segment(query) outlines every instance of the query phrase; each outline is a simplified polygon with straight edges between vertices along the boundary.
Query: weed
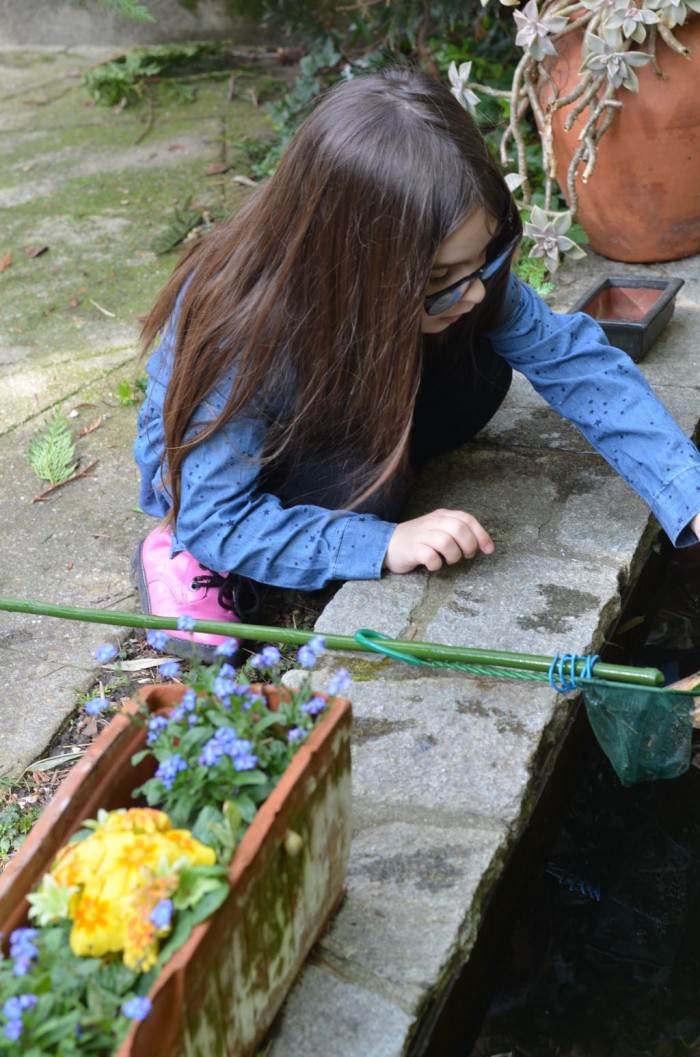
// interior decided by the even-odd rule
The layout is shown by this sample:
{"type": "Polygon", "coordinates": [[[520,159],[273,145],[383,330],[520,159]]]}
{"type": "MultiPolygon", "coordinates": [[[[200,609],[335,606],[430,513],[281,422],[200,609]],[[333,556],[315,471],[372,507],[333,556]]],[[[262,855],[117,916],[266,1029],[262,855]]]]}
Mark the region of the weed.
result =
{"type": "Polygon", "coordinates": [[[116,389],[116,393],[119,403],[123,407],[134,406],[141,402],[146,391],[148,380],[147,376],[141,376],[133,380],[124,379],[117,384],[116,389]]]}
{"type": "Polygon", "coordinates": [[[160,64],[148,60],[148,54],[135,52],[127,55],[122,59],[100,65],[86,73],[83,78],[83,82],[97,102],[111,106],[117,105],[124,99],[127,105],[132,105],[140,99],[144,91],[144,81],[147,77],[156,76],[160,71],[160,64]]]}
{"type": "Polygon", "coordinates": [[[10,802],[0,807],[0,864],[5,864],[18,849],[24,841],[41,810],[39,805],[20,805],[14,801],[10,802]]]}
{"type": "Polygon", "coordinates": [[[101,5],[108,13],[117,15],[126,19],[131,19],[135,21],[144,21],[153,22],[154,18],[150,13],[145,5],[137,2],[137,0],[100,0],[101,5]]]}
{"type": "Polygon", "coordinates": [[[269,139],[265,140],[257,138],[244,137],[232,141],[231,146],[236,149],[242,154],[244,164],[250,176],[260,178],[269,174],[266,168],[266,161],[271,150],[272,144],[269,139]]]}
{"type": "Polygon", "coordinates": [[[165,231],[155,238],[151,244],[152,250],[158,255],[163,255],[177,248],[187,237],[191,232],[202,224],[204,218],[201,210],[191,207],[188,201],[183,207],[176,206],[174,210],[169,224],[165,231]]]}
{"type": "MultiPolygon", "coordinates": [[[[205,46],[196,44],[188,45],[163,44],[147,49],[137,49],[116,60],[99,65],[84,75],[83,82],[97,102],[113,106],[125,101],[127,106],[138,102],[144,94],[145,86],[149,79],[182,76],[187,67],[200,53],[205,46]]],[[[191,90],[188,99],[195,98],[191,90]]]]}
{"type": "Polygon", "coordinates": [[[51,420],[31,439],[28,450],[28,458],[31,468],[39,478],[53,485],[67,480],[75,473],[77,466],[74,435],[70,428],[67,420],[60,410],[57,410],[51,420]]]}
{"type": "Polygon", "coordinates": [[[546,297],[554,291],[555,285],[548,278],[547,264],[543,258],[535,258],[523,255],[515,261],[514,268],[515,273],[525,282],[529,284],[541,297],[546,297]]]}

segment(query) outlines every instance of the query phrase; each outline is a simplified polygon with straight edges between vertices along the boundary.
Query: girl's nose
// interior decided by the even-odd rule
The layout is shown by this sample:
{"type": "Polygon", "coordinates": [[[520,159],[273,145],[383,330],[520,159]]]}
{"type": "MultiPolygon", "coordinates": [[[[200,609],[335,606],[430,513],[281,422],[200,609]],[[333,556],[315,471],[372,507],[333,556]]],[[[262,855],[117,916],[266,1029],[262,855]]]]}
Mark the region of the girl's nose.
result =
{"type": "Polygon", "coordinates": [[[475,305],[481,303],[485,296],[485,288],[484,284],[480,279],[476,279],[469,285],[458,300],[457,304],[471,304],[475,305]]]}

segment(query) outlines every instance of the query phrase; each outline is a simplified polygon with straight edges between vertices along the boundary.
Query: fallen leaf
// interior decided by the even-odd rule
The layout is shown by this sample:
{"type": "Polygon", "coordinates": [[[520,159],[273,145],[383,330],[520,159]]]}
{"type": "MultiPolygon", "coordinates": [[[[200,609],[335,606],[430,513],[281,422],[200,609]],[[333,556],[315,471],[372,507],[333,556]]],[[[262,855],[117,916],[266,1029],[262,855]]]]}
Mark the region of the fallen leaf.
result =
{"type": "Polygon", "coordinates": [[[96,717],[90,717],[81,729],[81,735],[88,738],[92,738],[96,736],[98,730],[96,717]]]}
{"type": "Polygon", "coordinates": [[[32,499],[31,503],[46,501],[49,494],[66,484],[84,476],[88,476],[94,467],[98,464],[99,460],[94,460],[91,464],[84,469],[79,470],[70,477],[64,480],[51,485],[32,499]]]}
{"type": "Polygon", "coordinates": [[[153,668],[158,667],[167,660],[176,660],[178,658],[161,656],[156,658],[152,658],[129,660],[122,661],[117,664],[106,664],[101,667],[110,671],[117,671],[136,672],[153,668]]]}
{"type": "Polygon", "coordinates": [[[94,431],[101,425],[104,420],[103,416],[99,416],[93,423],[77,431],[77,435],[84,436],[94,431]]]}
{"type": "Polygon", "coordinates": [[[69,300],[68,307],[71,309],[75,309],[77,308],[79,304],[79,299],[76,297],[74,297],[69,300]]]}
{"type": "Polygon", "coordinates": [[[90,303],[104,315],[110,318],[116,318],[116,314],[108,310],[99,304],[91,298],[89,298],[90,303]]]}
{"type": "Polygon", "coordinates": [[[48,251],[49,247],[45,245],[40,247],[32,246],[28,246],[24,248],[24,252],[28,258],[33,259],[39,256],[48,251]]]}
{"type": "Polygon", "coordinates": [[[2,272],[10,266],[12,262],[12,255],[10,251],[7,251],[0,259],[0,272],[2,272]]]}
{"type": "Polygon", "coordinates": [[[305,54],[305,49],[301,47],[278,47],[275,54],[276,61],[282,65],[287,65],[297,63],[305,54]]]}
{"type": "Polygon", "coordinates": [[[50,782],[50,777],[38,770],[33,770],[29,772],[32,780],[37,784],[42,784],[50,782]]]}
{"type": "Polygon", "coordinates": [[[204,175],[207,176],[217,175],[225,173],[229,171],[231,167],[230,165],[224,162],[214,164],[204,171],[204,175]]]}
{"type": "Polygon", "coordinates": [[[35,780],[49,780],[44,778],[38,779],[37,774],[45,771],[54,769],[79,758],[84,755],[84,749],[77,749],[72,751],[64,753],[35,762],[32,766],[32,774],[35,780]]]}

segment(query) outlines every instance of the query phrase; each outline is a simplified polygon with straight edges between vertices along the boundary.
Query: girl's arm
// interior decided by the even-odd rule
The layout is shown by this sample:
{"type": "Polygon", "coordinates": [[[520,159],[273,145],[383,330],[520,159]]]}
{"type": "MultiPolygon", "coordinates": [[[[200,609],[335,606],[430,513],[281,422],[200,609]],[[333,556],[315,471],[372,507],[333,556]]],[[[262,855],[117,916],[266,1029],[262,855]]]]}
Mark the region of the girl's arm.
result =
{"type": "Polygon", "coordinates": [[[549,405],[570,420],[647,503],[675,545],[684,546],[697,542],[700,523],[700,454],[650,388],[644,376],[626,354],[610,345],[601,327],[590,317],[582,313],[570,315],[555,313],[525,284],[511,275],[504,323],[488,335],[494,349],[515,369],[523,373],[549,405]]]}
{"type": "MultiPolygon", "coordinates": [[[[263,418],[252,415],[238,417],[196,448],[184,459],[181,484],[181,505],[173,540],[177,550],[188,550],[204,567],[222,573],[234,571],[264,584],[315,591],[335,579],[368,579],[380,577],[387,546],[396,526],[371,515],[332,510],[308,504],[284,507],[276,496],[259,490],[259,456],[266,436],[263,418]]],[[[165,517],[170,509],[169,497],[162,483],[160,465],[164,445],[162,411],[167,381],[167,349],[160,348],[149,361],[150,385],[140,412],[135,454],[141,473],[140,505],[145,512],[157,517],[165,517]]],[[[195,417],[202,423],[219,414],[227,393],[217,389],[195,417]]]]}

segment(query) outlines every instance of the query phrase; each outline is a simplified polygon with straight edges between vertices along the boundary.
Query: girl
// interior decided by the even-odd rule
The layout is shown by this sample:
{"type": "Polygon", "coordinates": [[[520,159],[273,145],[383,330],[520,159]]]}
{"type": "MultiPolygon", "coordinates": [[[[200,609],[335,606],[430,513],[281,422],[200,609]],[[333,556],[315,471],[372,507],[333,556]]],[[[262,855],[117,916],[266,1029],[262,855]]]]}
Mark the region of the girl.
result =
{"type": "MultiPolygon", "coordinates": [[[[431,571],[495,549],[488,532],[470,512],[441,509],[402,523],[401,511],[411,477],[425,460],[463,444],[491,419],[509,389],[512,367],[522,372],[552,406],[573,423],[646,501],[676,545],[695,543],[700,532],[700,457],[625,354],[609,346],[601,328],[587,315],[556,315],[508,269],[522,232],[520,219],[509,191],[474,122],[446,88],[415,71],[392,69],[348,81],[330,92],[296,133],[275,173],[233,217],[187,251],[148,317],[143,330],[144,349],[155,346],[148,364],[149,388],[139,416],[135,455],[141,474],[140,506],[160,521],[136,550],[134,573],[145,612],[186,618],[171,648],[187,648],[187,619],[254,619],[258,584],[314,591],[335,580],[379,578],[384,570],[402,574],[423,565],[431,571]]],[[[223,642],[218,636],[197,634],[194,641],[210,652],[223,642]]]]}

